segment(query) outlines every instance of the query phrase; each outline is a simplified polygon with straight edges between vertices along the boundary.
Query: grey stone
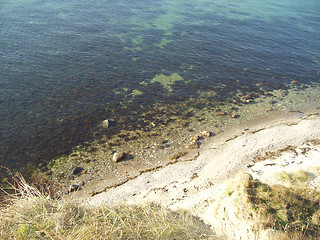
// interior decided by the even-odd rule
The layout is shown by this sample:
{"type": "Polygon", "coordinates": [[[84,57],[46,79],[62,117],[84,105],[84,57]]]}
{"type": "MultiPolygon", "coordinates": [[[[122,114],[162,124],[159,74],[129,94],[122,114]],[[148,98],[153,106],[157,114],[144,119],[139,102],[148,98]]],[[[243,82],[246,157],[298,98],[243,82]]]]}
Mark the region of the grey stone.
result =
{"type": "Polygon", "coordinates": [[[77,167],[74,167],[71,171],[73,175],[77,175],[81,173],[84,169],[81,167],[75,166],[77,167]]]}

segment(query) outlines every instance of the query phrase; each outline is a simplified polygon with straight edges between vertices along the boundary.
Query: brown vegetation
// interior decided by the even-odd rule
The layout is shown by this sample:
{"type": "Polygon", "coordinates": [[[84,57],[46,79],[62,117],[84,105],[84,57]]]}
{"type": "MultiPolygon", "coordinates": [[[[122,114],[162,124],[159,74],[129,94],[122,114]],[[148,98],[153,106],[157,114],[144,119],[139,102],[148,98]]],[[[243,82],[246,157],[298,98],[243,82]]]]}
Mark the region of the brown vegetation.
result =
{"type": "Polygon", "coordinates": [[[7,201],[6,206],[2,206],[0,210],[0,235],[2,239],[48,239],[52,240],[67,239],[209,239],[211,235],[211,229],[198,219],[186,212],[173,212],[154,204],[150,204],[145,206],[133,205],[104,206],[93,208],[89,208],[67,200],[52,199],[49,195],[26,183],[21,177],[14,188],[15,194],[9,194],[6,199],[7,201]]]}

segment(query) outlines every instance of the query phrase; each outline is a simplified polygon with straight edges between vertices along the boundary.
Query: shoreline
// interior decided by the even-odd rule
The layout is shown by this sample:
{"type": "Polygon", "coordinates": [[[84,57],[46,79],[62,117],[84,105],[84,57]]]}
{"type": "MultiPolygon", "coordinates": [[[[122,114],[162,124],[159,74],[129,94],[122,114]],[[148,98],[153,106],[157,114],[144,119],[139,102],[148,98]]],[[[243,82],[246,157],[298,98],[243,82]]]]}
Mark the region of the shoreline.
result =
{"type": "MultiPolygon", "coordinates": [[[[309,87],[308,91],[294,88],[283,97],[281,91],[274,91],[271,96],[263,96],[254,99],[253,103],[243,105],[235,109],[233,104],[220,109],[206,112],[201,111],[196,112],[200,116],[190,117],[188,125],[185,127],[179,125],[185,118],[179,118],[170,125],[162,128],[155,128],[154,132],[143,132],[137,137],[119,146],[110,146],[110,142],[117,141],[118,137],[97,143],[93,143],[90,150],[78,148],[71,155],[52,161],[54,166],[52,169],[53,174],[53,182],[55,182],[60,195],[65,193],[72,184],[80,185],[82,190],[76,193],[91,196],[110,188],[117,186],[136,178],[143,173],[152,171],[172,164],[194,159],[198,153],[205,149],[207,145],[214,141],[219,141],[229,134],[229,138],[234,137],[238,131],[255,126],[275,122],[284,119],[305,116],[310,113],[317,111],[317,94],[320,90],[309,87]],[[209,131],[212,137],[202,137],[197,141],[198,147],[190,149],[186,147],[190,142],[190,139],[204,131],[209,131]],[[126,159],[117,163],[112,162],[112,154],[115,152],[126,152],[126,159]],[[83,168],[84,174],[73,175],[70,170],[77,166],[83,168]],[[233,112],[240,115],[238,118],[233,118],[230,114],[226,114],[233,112]],[[273,107],[272,111],[268,111],[269,106],[273,107]],[[228,112],[221,116],[220,112],[228,112]],[[309,94],[309,98],[304,97],[309,94]]],[[[120,136],[126,136],[132,134],[125,131],[123,131],[120,136]]]]}
{"type": "MultiPolygon", "coordinates": [[[[106,138],[92,143],[85,147],[78,146],[72,153],[53,160],[48,164],[49,170],[39,172],[36,166],[28,172],[36,180],[42,181],[43,177],[51,183],[59,196],[63,196],[67,192],[71,185],[77,185],[82,189],[75,194],[72,191],[71,195],[93,196],[115,186],[119,186],[128,181],[135,179],[143,173],[153,171],[177,163],[196,159],[198,154],[213,142],[223,141],[226,136],[231,139],[245,128],[251,128],[260,124],[276,122],[282,119],[305,116],[310,113],[317,111],[318,99],[320,88],[312,86],[306,86],[302,88],[292,85],[291,91],[276,90],[267,94],[253,97],[242,95],[243,103],[239,105],[234,103],[207,110],[202,110],[190,108],[186,110],[186,117],[184,112],[171,123],[163,127],[159,126],[150,131],[140,131],[132,132],[124,130],[110,139],[106,138]],[[211,136],[200,137],[196,142],[197,147],[187,148],[193,138],[205,131],[210,132],[211,136]],[[126,152],[126,159],[116,163],[111,160],[114,152],[126,152]],[[76,167],[80,167],[83,171],[79,174],[73,174],[72,169],[76,167]],[[123,144],[116,144],[122,140],[123,144]]],[[[241,96],[235,96],[235,98],[241,98],[241,96]]]]}
{"type": "MultiPolygon", "coordinates": [[[[247,119],[241,119],[226,118],[230,121],[216,135],[211,131],[211,137],[202,137],[197,140],[199,147],[194,149],[187,149],[188,153],[173,158],[172,153],[176,154],[186,150],[186,144],[191,140],[187,138],[179,148],[167,155],[161,155],[164,159],[159,166],[137,170],[124,178],[116,178],[109,176],[110,181],[106,178],[92,178],[92,172],[80,174],[69,179],[69,183],[83,181],[85,184],[67,194],[61,194],[62,199],[57,200],[62,204],[71,203],[93,212],[101,207],[108,208],[114,206],[147,206],[156,205],[174,212],[182,210],[196,217],[209,226],[219,236],[226,236],[230,239],[239,239],[243,237],[247,239],[272,239],[273,234],[281,234],[281,229],[261,228],[259,219],[247,218],[239,210],[238,202],[244,197],[243,192],[237,192],[238,189],[243,189],[243,177],[248,177],[252,183],[259,181],[271,185],[276,184],[289,185],[294,190],[296,180],[291,177],[296,175],[303,180],[301,187],[309,187],[318,197],[320,190],[320,116],[316,101],[302,108],[292,107],[287,111],[276,110],[247,119]],[[248,174],[242,175],[238,173],[248,174]]],[[[204,129],[194,128],[188,137],[193,137],[204,129]]],[[[264,102],[260,101],[254,105],[247,105],[243,107],[259,108],[264,102]]],[[[116,164],[120,166],[129,166],[125,160],[116,164]]],[[[243,208],[247,209],[251,203],[246,202],[243,208]]],[[[153,148],[147,148],[156,151],[160,151],[153,148]]],[[[64,171],[71,171],[65,167],[64,171]]]]}
{"type": "MultiPolygon", "coordinates": [[[[86,197],[75,194],[73,199],[87,207],[93,208],[103,205],[111,206],[119,204],[140,205],[154,203],[174,211],[185,210],[198,217],[213,228],[220,236],[226,234],[225,229],[224,216],[213,216],[212,214],[219,204],[224,205],[224,197],[228,189],[228,184],[242,172],[248,173],[256,179],[272,186],[278,184],[286,186],[286,181],[275,179],[283,173],[289,174],[303,171],[307,176],[310,182],[304,182],[305,186],[309,186],[316,191],[320,192],[320,113],[312,113],[301,116],[288,116],[284,118],[256,124],[250,128],[240,129],[232,134],[225,134],[218,139],[213,138],[201,149],[199,154],[196,158],[169,165],[163,168],[143,173],[135,178],[115,187],[110,188],[91,197],[86,197]],[[276,169],[270,174],[272,168],[276,169]]],[[[231,234],[238,234],[236,229],[231,234]]]]}
{"type": "MultiPolygon", "coordinates": [[[[114,187],[110,187],[99,193],[94,194],[94,196],[89,198],[89,205],[109,204],[126,200],[126,202],[138,202],[147,196],[142,196],[147,191],[154,189],[161,189],[168,184],[173,182],[190,181],[203,182],[210,185],[223,184],[226,180],[235,176],[238,171],[247,171],[251,168],[246,167],[255,165],[254,159],[267,152],[284,148],[290,145],[299,146],[310,140],[316,139],[320,138],[320,118],[318,112],[305,117],[289,116],[285,119],[280,120],[278,118],[271,121],[257,124],[249,129],[247,128],[223,134],[217,138],[212,138],[199,150],[199,154],[193,158],[186,159],[176,163],[158,169],[152,170],[142,173],[136,177],[114,187]],[[307,130],[313,130],[311,134],[304,132],[307,130]],[[209,177],[212,173],[215,177],[209,177]],[[297,130],[294,129],[298,125],[297,130]]],[[[77,198],[84,200],[83,194],[80,191],[73,195],[77,198]]],[[[186,188],[187,184],[183,183],[184,187],[176,187],[180,190],[186,188]]],[[[167,205],[175,205],[171,203],[167,205]]],[[[163,197],[162,201],[165,201],[163,197]]]]}
{"type": "MultiPolygon", "coordinates": [[[[83,194],[88,190],[84,188],[60,199],[51,198],[26,183],[22,177],[20,185],[28,190],[35,190],[24,197],[16,198],[10,209],[25,203],[30,205],[29,200],[37,204],[41,201],[59,211],[63,208],[65,214],[70,214],[70,205],[85,213],[99,213],[116,209],[123,211],[127,209],[145,209],[147,216],[160,208],[174,214],[185,213],[206,228],[208,232],[205,239],[215,236],[222,239],[272,239],[276,236],[282,236],[282,239],[291,239],[292,234],[304,236],[305,231],[295,227],[296,221],[300,221],[300,212],[308,198],[312,203],[307,212],[303,214],[302,227],[306,226],[308,235],[317,236],[319,221],[318,206],[320,194],[320,116],[318,112],[308,113],[294,113],[288,115],[275,117],[267,121],[263,119],[256,119],[255,124],[251,123],[225,132],[212,138],[202,145],[195,156],[157,169],[141,172],[139,176],[91,196],[83,194]],[[295,214],[293,220],[286,218],[291,212],[295,214]],[[269,212],[269,207],[275,206],[276,213],[269,212]],[[291,196],[295,196],[293,200],[287,201],[291,196]],[[276,198],[272,195],[279,190],[276,198]],[[262,196],[263,202],[256,201],[262,196]],[[281,222],[284,212],[285,222],[281,222]],[[269,225],[271,218],[274,224],[269,225]],[[310,221],[309,210],[312,217],[310,221]],[[299,202],[294,202],[296,198],[299,202]]],[[[50,218],[61,215],[48,213],[50,218]]],[[[131,221],[135,213],[127,215],[131,221]]],[[[85,220],[81,226],[85,228],[87,223],[85,220]]],[[[93,223],[97,220],[94,214],[93,223]]],[[[41,206],[39,214],[43,214],[41,206]]]]}

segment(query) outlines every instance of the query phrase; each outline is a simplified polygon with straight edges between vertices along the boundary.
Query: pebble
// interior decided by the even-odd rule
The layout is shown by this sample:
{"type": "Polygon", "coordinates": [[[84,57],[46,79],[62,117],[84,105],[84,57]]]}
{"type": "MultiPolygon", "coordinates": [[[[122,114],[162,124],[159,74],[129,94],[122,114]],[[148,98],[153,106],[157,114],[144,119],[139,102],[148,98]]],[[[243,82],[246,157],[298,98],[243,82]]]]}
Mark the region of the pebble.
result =
{"type": "Polygon", "coordinates": [[[75,166],[77,167],[74,167],[71,171],[73,175],[75,175],[79,174],[83,171],[85,170],[81,167],[75,166]]]}
{"type": "Polygon", "coordinates": [[[80,186],[75,184],[71,185],[70,184],[69,191],[70,192],[72,192],[80,190],[80,186]]]}
{"type": "Polygon", "coordinates": [[[92,160],[86,159],[85,159],[82,161],[86,164],[87,164],[92,160]]]}
{"type": "Polygon", "coordinates": [[[116,152],[116,154],[115,152],[112,159],[113,161],[114,162],[116,163],[122,160],[126,157],[126,154],[124,152],[118,153],[120,152],[116,152]]]}
{"type": "Polygon", "coordinates": [[[193,173],[193,176],[192,174],[191,179],[197,178],[198,176],[198,174],[197,173],[193,173]]]}
{"type": "Polygon", "coordinates": [[[191,149],[199,148],[198,147],[198,142],[196,141],[191,141],[187,146],[186,144],[186,148],[191,149]]]}
{"type": "Polygon", "coordinates": [[[107,119],[103,121],[101,125],[103,128],[109,128],[109,120],[107,119]]]}
{"type": "Polygon", "coordinates": [[[207,131],[204,131],[200,133],[200,136],[203,137],[210,137],[211,136],[211,132],[207,131]]]}
{"type": "Polygon", "coordinates": [[[247,99],[251,99],[253,97],[249,94],[248,94],[243,97],[243,98],[247,100],[247,99]]]}
{"type": "Polygon", "coordinates": [[[219,114],[217,115],[222,116],[227,115],[227,113],[223,111],[217,113],[219,114]]]}
{"type": "Polygon", "coordinates": [[[197,141],[199,140],[200,136],[198,135],[195,136],[190,138],[190,142],[197,141]]]}
{"type": "Polygon", "coordinates": [[[85,182],[84,181],[81,181],[76,185],[83,186],[85,185],[85,182]]]}

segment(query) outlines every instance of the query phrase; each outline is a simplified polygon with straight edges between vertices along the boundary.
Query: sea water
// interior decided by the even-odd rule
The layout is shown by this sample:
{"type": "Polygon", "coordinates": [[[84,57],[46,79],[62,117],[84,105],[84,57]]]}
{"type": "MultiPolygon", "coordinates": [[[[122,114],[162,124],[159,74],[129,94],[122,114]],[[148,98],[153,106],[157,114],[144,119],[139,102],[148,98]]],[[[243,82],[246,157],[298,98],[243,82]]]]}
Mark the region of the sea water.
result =
{"type": "Polygon", "coordinates": [[[163,121],[171,115],[178,115],[184,104],[192,99],[205,99],[201,104],[193,103],[199,111],[225,103],[238,94],[244,95],[259,91],[263,93],[277,89],[287,89],[292,81],[299,85],[310,84],[318,85],[320,72],[320,2],[316,0],[272,0],[266,1],[252,0],[112,0],[0,0],[0,164],[16,169],[30,163],[39,163],[69,152],[74,147],[97,137],[92,134],[103,120],[110,119],[112,130],[147,128],[157,124],[152,114],[147,114],[160,104],[165,107],[159,113],[163,121]]]}

